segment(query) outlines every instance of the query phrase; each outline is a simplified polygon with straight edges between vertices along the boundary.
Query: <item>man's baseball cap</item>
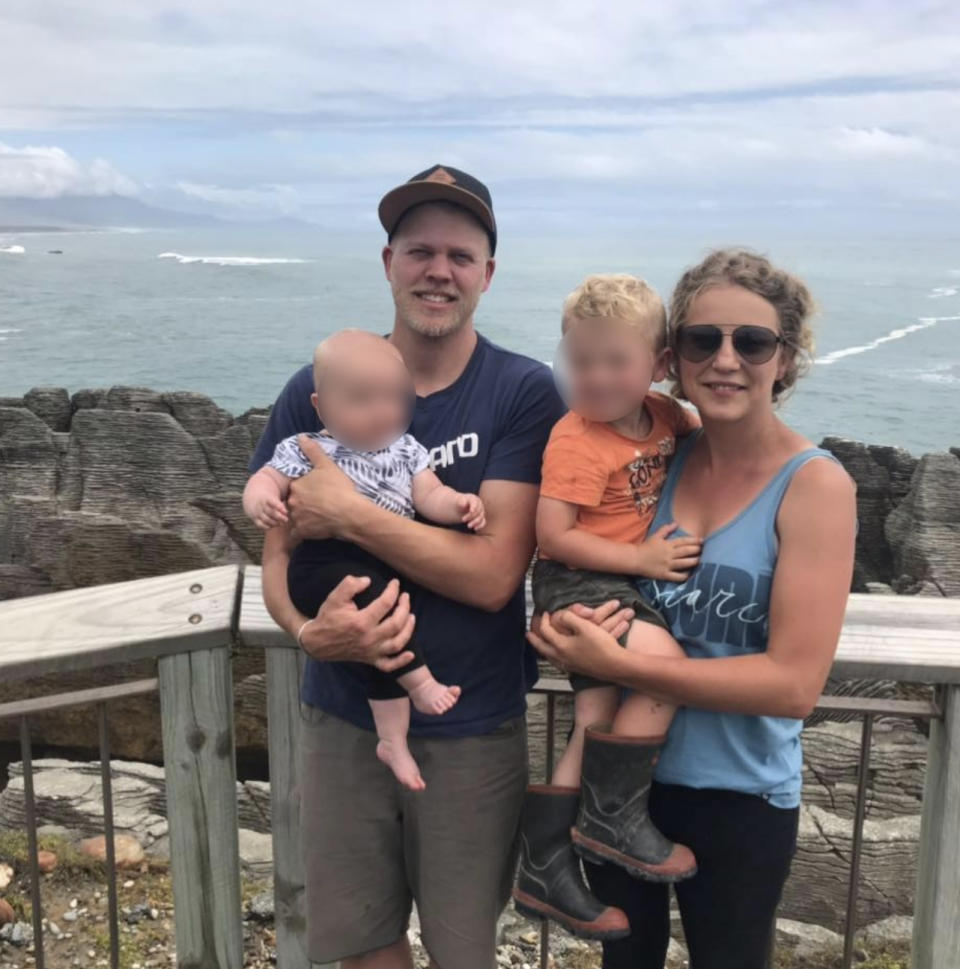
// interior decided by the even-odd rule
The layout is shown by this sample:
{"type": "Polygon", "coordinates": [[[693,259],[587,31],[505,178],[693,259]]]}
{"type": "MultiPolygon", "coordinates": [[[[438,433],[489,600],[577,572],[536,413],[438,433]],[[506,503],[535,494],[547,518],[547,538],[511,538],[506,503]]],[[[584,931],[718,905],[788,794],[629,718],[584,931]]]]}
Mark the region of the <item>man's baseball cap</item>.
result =
{"type": "Polygon", "coordinates": [[[442,166],[438,164],[415,175],[405,183],[389,191],[380,201],[378,211],[380,221],[390,237],[403,216],[410,208],[423,203],[437,201],[446,201],[464,208],[477,218],[486,230],[490,241],[491,255],[496,251],[497,231],[490,193],[486,186],[473,176],[450,166],[442,166]]]}

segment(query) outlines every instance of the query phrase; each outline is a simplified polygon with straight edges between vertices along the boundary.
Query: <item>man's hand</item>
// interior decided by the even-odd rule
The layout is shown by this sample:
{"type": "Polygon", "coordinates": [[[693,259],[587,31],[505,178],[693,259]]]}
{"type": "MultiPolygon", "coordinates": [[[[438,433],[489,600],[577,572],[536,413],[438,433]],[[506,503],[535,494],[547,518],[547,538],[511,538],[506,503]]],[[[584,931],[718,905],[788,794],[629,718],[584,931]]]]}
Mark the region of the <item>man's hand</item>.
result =
{"type": "Polygon", "coordinates": [[[698,564],[703,544],[701,539],[690,536],[682,536],[672,539],[668,538],[679,526],[674,522],[663,526],[637,546],[638,563],[637,574],[649,578],[680,582],[688,578],[690,571],[698,564]]]}
{"type": "Polygon", "coordinates": [[[299,642],[305,652],[313,658],[322,661],[355,661],[370,664],[385,672],[390,672],[409,663],[413,658],[411,651],[402,651],[410,640],[416,619],[410,612],[409,594],[400,592],[399,582],[395,579],[388,584],[384,592],[363,609],[358,608],[353,598],[370,584],[369,577],[346,576],[330,593],[319,609],[317,616],[302,629],[299,642]]]}
{"type": "Polygon", "coordinates": [[[338,527],[364,500],[351,481],[324,452],[318,444],[305,435],[298,437],[299,446],[315,469],[292,482],[287,503],[295,542],[307,539],[321,539],[338,537],[338,527]]]}

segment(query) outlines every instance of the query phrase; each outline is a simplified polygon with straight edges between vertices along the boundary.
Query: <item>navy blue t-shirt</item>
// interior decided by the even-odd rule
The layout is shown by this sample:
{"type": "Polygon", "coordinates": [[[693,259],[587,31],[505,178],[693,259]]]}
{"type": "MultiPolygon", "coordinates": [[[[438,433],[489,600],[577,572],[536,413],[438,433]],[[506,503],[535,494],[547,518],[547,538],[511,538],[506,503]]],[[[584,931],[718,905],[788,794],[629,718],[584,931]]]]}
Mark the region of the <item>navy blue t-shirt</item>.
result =
{"type": "MultiPolygon", "coordinates": [[[[480,337],[463,374],[449,387],[417,400],[410,432],[429,450],[433,469],[444,483],[461,492],[478,493],[484,480],[505,480],[539,484],[542,456],[552,425],[566,412],[546,365],[506,350],[480,337]]],[[[455,707],[442,717],[429,717],[412,710],[411,734],[425,736],[468,736],[489,732],[507,719],[524,714],[526,690],[537,680],[535,656],[525,641],[525,595],[522,582],[507,606],[496,614],[484,611],[421,589],[414,596],[418,643],[434,675],[441,682],[461,685],[463,694],[455,707]]],[[[362,681],[344,664],[320,662],[307,657],[301,689],[302,700],[358,726],[373,730],[373,722],[362,681]]],[[[320,422],[309,401],[314,385],[309,364],[294,374],[278,398],[249,466],[252,473],[268,462],[278,441],[291,435],[320,429],[320,422]]]]}

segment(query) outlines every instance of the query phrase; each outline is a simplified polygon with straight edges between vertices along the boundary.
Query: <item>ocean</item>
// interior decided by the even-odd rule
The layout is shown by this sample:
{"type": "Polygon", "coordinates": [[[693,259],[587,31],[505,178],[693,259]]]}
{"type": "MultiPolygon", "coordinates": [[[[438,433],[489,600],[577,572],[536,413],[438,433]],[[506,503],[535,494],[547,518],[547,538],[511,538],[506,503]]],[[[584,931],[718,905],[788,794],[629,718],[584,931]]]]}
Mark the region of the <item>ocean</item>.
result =
{"type": "MultiPolygon", "coordinates": [[[[347,233],[305,228],[280,231],[241,226],[211,229],[0,234],[0,396],[18,396],[34,386],[64,386],[70,391],[121,384],[205,393],[233,413],[272,402],[291,372],[308,360],[315,342],[345,325],[386,332],[392,324],[392,303],[379,258],[380,231],[347,233]]],[[[917,454],[960,445],[960,239],[845,238],[833,237],[745,240],[804,278],[819,302],[817,362],[780,409],[785,421],[817,442],[827,434],[904,447],[917,454]]],[[[590,271],[623,271],[642,275],[666,297],[683,268],[699,259],[711,243],[731,240],[552,235],[503,238],[492,288],[483,298],[476,318],[478,329],[495,342],[544,361],[552,360],[559,337],[559,312],[564,296],[590,271]]]]}

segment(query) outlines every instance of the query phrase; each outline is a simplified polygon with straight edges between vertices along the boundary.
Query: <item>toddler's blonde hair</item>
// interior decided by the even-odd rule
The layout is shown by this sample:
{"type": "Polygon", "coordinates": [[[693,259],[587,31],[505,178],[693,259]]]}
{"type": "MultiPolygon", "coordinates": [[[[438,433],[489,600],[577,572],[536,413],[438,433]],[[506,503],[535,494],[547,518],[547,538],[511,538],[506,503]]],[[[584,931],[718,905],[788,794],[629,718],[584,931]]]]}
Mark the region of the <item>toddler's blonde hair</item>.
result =
{"type": "Polygon", "coordinates": [[[644,330],[650,338],[655,352],[660,353],[666,345],[666,313],[662,300],[653,288],[640,278],[627,274],[594,274],[587,277],[564,301],[562,319],[562,331],[565,335],[576,322],[599,318],[614,318],[644,330]]]}

